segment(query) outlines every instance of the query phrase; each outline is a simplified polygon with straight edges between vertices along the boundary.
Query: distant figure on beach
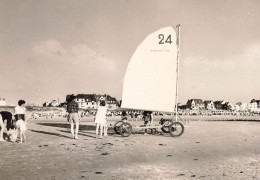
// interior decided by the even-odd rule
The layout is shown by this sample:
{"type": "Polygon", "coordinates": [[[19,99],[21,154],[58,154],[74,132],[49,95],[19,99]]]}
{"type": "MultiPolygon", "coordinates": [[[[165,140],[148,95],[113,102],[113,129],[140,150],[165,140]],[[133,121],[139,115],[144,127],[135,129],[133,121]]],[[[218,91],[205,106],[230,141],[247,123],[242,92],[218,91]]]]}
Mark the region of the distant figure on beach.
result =
{"type": "Polygon", "coordinates": [[[19,100],[18,103],[18,107],[17,105],[14,109],[14,115],[17,122],[20,118],[21,119],[24,121],[28,120],[26,118],[26,112],[25,103],[27,103],[23,100],[19,100]]]}
{"type": "Polygon", "coordinates": [[[138,113],[136,111],[134,114],[135,121],[138,121],[138,113]]]}
{"type": "Polygon", "coordinates": [[[105,101],[101,101],[100,104],[100,106],[98,107],[95,119],[96,127],[96,136],[98,139],[99,129],[100,127],[100,137],[102,140],[103,132],[104,130],[104,136],[107,136],[107,118],[106,120],[107,109],[105,101]]]}
{"type": "Polygon", "coordinates": [[[127,116],[126,111],[122,111],[121,121],[127,121],[127,116]]]}
{"type": "Polygon", "coordinates": [[[11,112],[6,111],[2,111],[1,113],[0,111],[0,129],[1,127],[0,134],[0,141],[5,141],[3,137],[4,130],[7,129],[8,132],[11,128],[13,124],[12,122],[13,116],[11,112]],[[5,125],[4,121],[5,122],[6,120],[7,124],[6,122],[7,125],[5,125]]]}
{"type": "Polygon", "coordinates": [[[67,105],[68,118],[68,122],[70,122],[71,126],[71,130],[72,138],[75,139],[80,139],[78,138],[79,122],[80,120],[78,112],[79,112],[78,102],[77,104],[76,99],[76,98],[73,94],[69,101],[67,105]],[[75,122],[75,126],[76,126],[74,130],[74,124],[75,122]]]}
{"type": "MultiPolygon", "coordinates": [[[[153,113],[150,111],[144,111],[143,114],[144,125],[146,126],[154,124],[153,123],[153,113]]],[[[145,129],[145,134],[144,135],[148,134],[147,133],[147,129],[145,129]]]]}

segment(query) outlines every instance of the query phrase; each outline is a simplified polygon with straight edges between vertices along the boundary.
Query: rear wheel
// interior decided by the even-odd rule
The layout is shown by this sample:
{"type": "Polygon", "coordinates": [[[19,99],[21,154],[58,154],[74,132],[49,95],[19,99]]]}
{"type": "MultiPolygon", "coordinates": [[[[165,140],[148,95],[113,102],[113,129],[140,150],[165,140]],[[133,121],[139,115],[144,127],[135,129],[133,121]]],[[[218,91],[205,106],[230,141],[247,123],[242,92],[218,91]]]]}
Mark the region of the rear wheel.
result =
{"type": "Polygon", "coordinates": [[[172,121],[170,120],[165,120],[165,121],[162,128],[160,129],[165,133],[169,133],[169,127],[172,121]]]}
{"type": "Polygon", "coordinates": [[[115,133],[120,135],[120,126],[121,126],[123,122],[121,121],[119,121],[114,124],[114,129],[115,133]]]}
{"type": "Polygon", "coordinates": [[[178,122],[174,122],[170,124],[169,129],[170,135],[173,137],[177,137],[182,135],[184,131],[184,127],[182,123],[178,122]]]}
{"type": "Polygon", "coordinates": [[[119,126],[120,134],[124,137],[128,137],[132,132],[132,125],[130,123],[124,122],[126,123],[122,123],[120,127],[119,126]]]}

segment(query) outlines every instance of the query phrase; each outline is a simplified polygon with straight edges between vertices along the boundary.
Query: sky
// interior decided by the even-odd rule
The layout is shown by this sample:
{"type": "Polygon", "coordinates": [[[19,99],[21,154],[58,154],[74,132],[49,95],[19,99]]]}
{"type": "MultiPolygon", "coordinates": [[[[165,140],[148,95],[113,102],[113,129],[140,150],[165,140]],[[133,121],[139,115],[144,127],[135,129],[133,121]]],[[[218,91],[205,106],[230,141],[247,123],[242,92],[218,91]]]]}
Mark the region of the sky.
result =
{"type": "Polygon", "coordinates": [[[53,0],[37,1],[31,0],[21,1],[0,0],[0,97],[6,99],[7,104],[12,105],[16,104],[19,99],[24,99],[28,103],[33,103],[39,105],[54,99],[63,102],[67,94],[77,94],[81,93],[88,94],[108,94],[117,98],[118,100],[122,98],[123,81],[127,65],[136,48],[149,34],[163,27],[181,25],[180,69],[179,74],[179,95],[178,102],[185,104],[188,99],[195,98],[206,100],[225,100],[233,103],[240,102],[248,102],[252,99],[260,99],[260,84],[257,79],[260,75],[260,1],[254,0],[154,0],[101,0],[97,1],[79,0],[75,1],[67,0],[53,0]]]}

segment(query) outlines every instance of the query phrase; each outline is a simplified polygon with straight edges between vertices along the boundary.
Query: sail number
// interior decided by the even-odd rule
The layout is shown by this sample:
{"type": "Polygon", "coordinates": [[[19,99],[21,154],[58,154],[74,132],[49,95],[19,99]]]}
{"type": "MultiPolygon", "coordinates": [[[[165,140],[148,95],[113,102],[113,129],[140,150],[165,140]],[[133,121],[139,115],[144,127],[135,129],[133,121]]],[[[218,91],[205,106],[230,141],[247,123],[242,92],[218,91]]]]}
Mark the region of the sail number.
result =
{"type": "Polygon", "coordinates": [[[171,44],[172,43],[171,36],[170,34],[165,40],[165,36],[163,34],[159,34],[158,37],[160,41],[159,40],[159,44],[164,44],[168,43],[171,44]]]}

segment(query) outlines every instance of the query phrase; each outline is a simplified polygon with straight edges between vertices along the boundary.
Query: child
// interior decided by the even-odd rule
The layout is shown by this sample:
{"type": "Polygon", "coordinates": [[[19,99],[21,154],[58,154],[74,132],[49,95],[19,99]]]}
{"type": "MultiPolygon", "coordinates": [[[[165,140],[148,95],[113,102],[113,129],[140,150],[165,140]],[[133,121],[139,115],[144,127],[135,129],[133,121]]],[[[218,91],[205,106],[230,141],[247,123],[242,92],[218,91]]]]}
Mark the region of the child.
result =
{"type": "Polygon", "coordinates": [[[18,107],[17,105],[14,109],[14,111],[16,122],[16,127],[19,133],[18,134],[19,138],[20,136],[20,143],[22,143],[24,138],[24,142],[26,142],[25,132],[27,128],[26,127],[27,123],[25,122],[27,121],[29,117],[26,117],[26,112],[25,103],[27,103],[23,100],[19,100],[18,103],[18,107]]]}
{"type": "Polygon", "coordinates": [[[26,112],[26,108],[24,107],[26,102],[23,100],[19,100],[18,103],[18,107],[17,105],[14,109],[15,118],[17,122],[20,118],[21,119],[24,121],[26,120],[26,116],[25,118],[26,112]]]}
{"type": "Polygon", "coordinates": [[[26,141],[26,139],[25,132],[27,128],[26,127],[26,122],[21,119],[19,119],[16,123],[16,128],[19,133],[20,139],[20,143],[23,143],[23,138],[25,143],[26,141]]]}
{"type": "Polygon", "coordinates": [[[96,137],[98,137],[99,131],[99,127],[100,129],[100,137],[102,140],[103,131],[104,129],[104,136],[107,136],[107,122],[106,118],[107,108],[105,105],[106,105],[105,101],[101,101],[100,104],[100,106],[98,107],[95,119],[96,127],[96,137]]]}

